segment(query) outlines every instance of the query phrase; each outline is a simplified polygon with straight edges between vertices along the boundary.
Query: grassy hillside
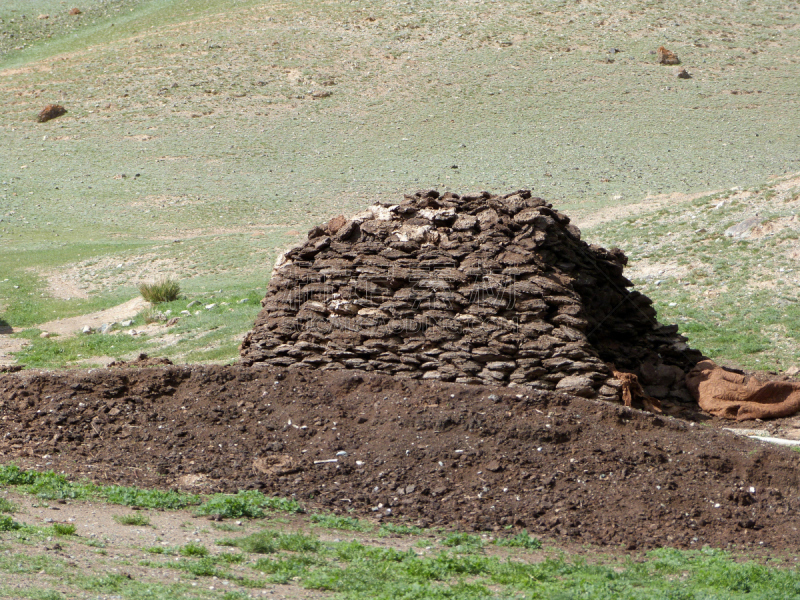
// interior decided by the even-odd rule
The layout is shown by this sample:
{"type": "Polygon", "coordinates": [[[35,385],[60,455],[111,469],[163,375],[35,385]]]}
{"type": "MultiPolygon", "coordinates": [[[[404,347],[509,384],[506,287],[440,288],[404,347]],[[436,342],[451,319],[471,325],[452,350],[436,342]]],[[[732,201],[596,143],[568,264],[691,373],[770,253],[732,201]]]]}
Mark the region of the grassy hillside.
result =
{"type": "MultiPolygon", "coordinates": [[[[166,274],[178,276],[189,300],[260,294],[276,254],[317,222],[377,200],[388,201],[419,188],[505,191],[528,186],[582,223],[596,223],[598,215],[614,215],[586,233],[632,252],[625,209],[658,194],[763,188],[766,182],[800,170],[800,116],[798,104],[800,7],[777,2],[711,2],[690,9],[641,0],[620,5],[608,2],[313,2],[299,0],[277,3],[225,0],[91,0],[80,4],[82,15],[68,16],[70,5],[52,0],[8,1],[0,9],[0,99],[5,109],[0,116],[0,302],[4,320],[16,328],[32,327],[55,316],[78,314],[133,298],[138,282],[166,274]],[[654,52],[661,44],[677,52],[692,79],[677,79],[674,68],[657,64],[654,52]],[[36,112],[52,101],[65,105],[68,115],[44,124],[35,123],[36,112]]],[[[689,301],[668,283],[646,290],[664,305],[664,315],[690,329],[689,301]]],[[[783,364],[797,357],[785,330],[759,339],[757,351],[783,364]]],[[[206,347],[217,361],[235,357],[236,332],[206,347]]],[[[691,330],[702,350],[722,356],[733,346],[691,330]]],[[[717,270],[696,288],[725,286],[726,273],[717,270]]],[[[236,327],[243,332],[258,307],[241,308],[236,327]]],[[[680,247],[683,260],[695,263],[693,247],[680,247]]],[[[679,219],[674,226],[688,234],[692,225],[679,219]]],[[[184,361],[187,352],[164,351],[184,361]]],[[[737,334],[742,314],[729,325],[737,334]]]]}

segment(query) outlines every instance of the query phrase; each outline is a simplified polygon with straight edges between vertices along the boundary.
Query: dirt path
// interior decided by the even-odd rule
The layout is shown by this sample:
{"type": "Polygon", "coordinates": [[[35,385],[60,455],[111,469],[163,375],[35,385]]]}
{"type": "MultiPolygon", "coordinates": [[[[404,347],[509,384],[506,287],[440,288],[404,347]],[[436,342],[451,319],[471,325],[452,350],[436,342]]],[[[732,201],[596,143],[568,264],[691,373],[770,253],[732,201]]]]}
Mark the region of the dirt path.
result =
{"type": "MultiPolygon", "coordinates": [[[[64,319],[59,319],[34,326],[42,331],[62,337],[69,337],[77,334],[86,326],[96,328],[105,323],[111,323],[133,318],[140,312],[151,305],[141,297],[138,297],[111,308],[96,312],[64,319]]],[[[24,339],[10,337],[18,331],[10,327],[5,327],[0,330],[0,366],[12,365],[16,363],[13,353],[18,352],[29,342],[24,339]]]]}

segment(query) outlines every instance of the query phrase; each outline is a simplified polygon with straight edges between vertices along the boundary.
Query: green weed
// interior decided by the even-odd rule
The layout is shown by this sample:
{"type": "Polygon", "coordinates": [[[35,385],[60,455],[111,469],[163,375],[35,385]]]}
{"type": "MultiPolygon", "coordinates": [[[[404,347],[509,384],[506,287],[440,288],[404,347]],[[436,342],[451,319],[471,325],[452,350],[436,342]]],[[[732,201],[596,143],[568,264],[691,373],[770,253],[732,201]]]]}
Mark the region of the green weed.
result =
{"type": "Polygon", "coordinates": [[[322,514],[312,514],[310,518],[311,522],[322,527],[349,531],[366,532],[370,532],[374,530],[374,526],[371,524],[352,517],[348,517],[322,514]]]}
{"type": "Polygon", "coordinates": [[[10,516],[6,515],[0,515],[0,532],[11,531],[21,528],[20,524],[13,520],[10,516]]]}
{"type": "Polygon", "coordinates": [[[542,544],[540,540],[536,538],[532,538],[527,531],[522,531],[512,537],[506,538],[499,538],[495,539],[494,544],[498,546],[513,547],[517,547],[532,550],[542,549],[542,544]]]}
{"type": "Polygon", "coordinates": [[[424,530],[416,526],[402,525],[391,523],[382,523],[378,531],[378,536],[383,537],[394,535],[420,535],[424,534],[424,530]]]}
{"type": "Polygon", "coordinates": [[[17,511],[17,507],[13,503],[8,500],[4,498],[0,498],[0,513],[13,513],[17,511]]]}
{"type": "Polygon", "coordinates": [[[52,524],[52,528],[55,534],[61,536],[70,536],[76,534],[76,526],[73,524],[57,523],[52,524]]]}
{"type": "Polygon", "coordinates": [[[286,534],[273,531],[262,531],[240,538],[225,539],[218,542],[219,545],[237,547],[246,553],[273,554],[280,551],[305,552],[316,552],[320,546],[319,540],[315,537],[299,533],[290,533],[286,534]]]}
{"type": "Polygon", "coordinates": [[[191,542],[179,548],[179,554],[186,557],[205,557],[209,555],[209,552],[207,548],[201,544],[191,542]]]}

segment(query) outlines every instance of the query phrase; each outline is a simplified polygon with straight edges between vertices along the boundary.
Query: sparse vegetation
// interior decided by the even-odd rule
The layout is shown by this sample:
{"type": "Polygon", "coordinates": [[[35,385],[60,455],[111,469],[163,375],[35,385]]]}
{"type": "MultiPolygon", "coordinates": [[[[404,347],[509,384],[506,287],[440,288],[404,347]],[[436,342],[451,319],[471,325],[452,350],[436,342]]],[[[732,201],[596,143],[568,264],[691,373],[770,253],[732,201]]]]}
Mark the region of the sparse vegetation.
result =
{"type": "Polygon", "coordinates": [[[10,514],[16,512],[17,508],[14,504],[5,498],[0,498],[0,513],[8,513],[10,514]]]}
{"type": "Polygon", "coordinates": [[[332,515],[318,513],[310,516],[310,521],[318,526],[328,528],[348,531],[369,532],[374,531],[374,526],[369,523],[353,517],[348,517],[332,515]]]}
{"type": "Polygon", "coordinates": [[[132,514],[118,515],[113,516],[114,521],[123,525],[134,526],[150,526],[151,524],[149,517],[145,514],[137,513],[132,514]]]}

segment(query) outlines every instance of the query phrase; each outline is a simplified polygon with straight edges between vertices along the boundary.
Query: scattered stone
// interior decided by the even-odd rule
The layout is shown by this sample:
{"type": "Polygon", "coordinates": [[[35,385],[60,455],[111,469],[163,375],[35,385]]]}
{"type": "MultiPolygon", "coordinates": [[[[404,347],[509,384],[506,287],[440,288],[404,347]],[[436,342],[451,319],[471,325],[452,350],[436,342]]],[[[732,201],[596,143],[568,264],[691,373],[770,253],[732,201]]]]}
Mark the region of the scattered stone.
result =
{"type": "Polygon", "coordinates": [[[210,310],[216,307],[217,305],[216,303],[212,303],[210,304],[204,306],[206,307],[203,307],[207,310],[210,310]]]}
{"type": "Polygon", "coordinates": [[[326,90],[324,91],[315,91],[311,93],[312,98],[319,99],[329,97],[331,96],[333,92],[326,90]]]}
{"type": "Polygon", "coordinates": [[[799,372],[800,374],[800,369],[796,366],[792,366],[787,369],[785,373],[789,376],[794,376],[798,375],[799,372]]]}
{"type": "Polygon", "coordinates": [[[42,20],[49,19],[49,14],[42,14],[38,15],[37,19],[42,20]]]}
{"type": "Polygon", "coordinates": [[[78,8],[75,7],[75,8],[70,9],[68,14],[74,16],[82,14],[82,11],[78,8]]]}
{"type": "Polygon", "coordinates": [[[677,70],[676,77],[679,78],[684,79],[688,79],[692,78],[692,75],[684,68],[683,68],[678,71],[677,70]]]}
{"type": "Polygon", "coordinates": [[[408,195],[398,204],[376,204],[349,219],[340,216],[311,230],[307,240],[279,257],[253,330],[245,337],[240,349],[243,365],[262,363],[287,367],[378,371],[399,377],[461,383],[528,387],[561,391],[585,397],[621,401],[619,385],[607,363],[614,363],[620,372],[666,374],[648,389],[650,396],[680,397],[685,390],[684,375],[702,356],[689,348],[674,326],[659,326],[651,299],[634,290],[622,271],[628,260],[619,249],[608,250],[582,242],[580,230],[550,204],[525,189],[499,197],[486,192],[462,195],[431,190],[408,195]]]}
{"type": "Polygon", "coordinates": [[[87,325],[81,329],[81,333],[86,334],[91,334],[93,331],[91,327],[87,325]]]}
{"type": "Polygon", "coordinates": [[[186,316],[191,316],[191,312],[188,310],[182,310],[180,314],[186,316]]]}
{"type": "Polygon", "coordinates": [[[133,320],[132,320],[128,319],[130,320],[125,320],[121,322],[120,321],[120,326],[125,327],[129,327],[133,324],[133,320]]]}
{"type": "Polygon", "coordinates": [[[43,339],[47,339],[51,337],[52,335],[52,333],[45,331],[44,331],[40,333],[39,337],[43,339]]]}
{"type": "Polygon", "coordinates": [[[658,63],[666,65],[674,65],[681,64],[677,54],[669,50],[662,46],[660,46],[657,50],[658,63]]]}
{"type": "Polygon", "coordinates": [[[107,334],[111,332],[115,324],[116,323],[104,323],[98,329],[99,333],[103,334],[107,334]]]}
{"type": "Polygon", "coordinates": [[[243,298],[239,300],[238,299],[237,304],[244,304],[249,302],[249,299],[247,298],[243,298]]]}
{"type": "Polygon", "coordinates": [[[188,309],[190,309],[201,304],[199,301],[194,300],[190,302],[189,302],[186,307],[188,309]]]}
{"type": "Polygon", "coordinates": [[[43,123],[48,121],[59,117],[67,113],[67,111],[63,106],[56,104],[48,104],[38,113],[37,120],[38,122],[43,123]]]}

